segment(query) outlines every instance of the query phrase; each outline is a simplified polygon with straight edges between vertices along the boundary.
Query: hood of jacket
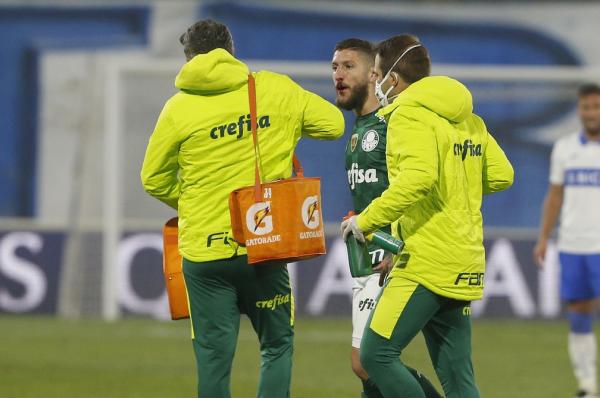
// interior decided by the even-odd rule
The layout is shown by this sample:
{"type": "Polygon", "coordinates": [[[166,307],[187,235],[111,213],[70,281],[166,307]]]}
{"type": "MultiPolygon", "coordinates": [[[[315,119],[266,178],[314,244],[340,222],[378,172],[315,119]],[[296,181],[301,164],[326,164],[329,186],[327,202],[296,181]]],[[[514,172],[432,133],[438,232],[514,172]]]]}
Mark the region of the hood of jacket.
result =
{"type": "Polygon", "coordinates": [[[175,85],[178,89],[183,90],[196,92],[200,94],[216,94],[233,91],[238,89],[247,83],[249,70],[247,66],[224,49],[216,49],[204,54],[197,55],[182,67],[175,80],[175,85]]]}
{"type": "Polygon", "coordinates": [[[421,106],[454,123],[460,123],[469,117],[472,113],[473,109],[473,105],[471,93],[463,84],[456,80],[445,76],[431,76],[422,79],[412,84],[398,95],[394,101],[389,105],[381,109],[380,114],[384,116],[392,112],[399,106],[421,106]]]}

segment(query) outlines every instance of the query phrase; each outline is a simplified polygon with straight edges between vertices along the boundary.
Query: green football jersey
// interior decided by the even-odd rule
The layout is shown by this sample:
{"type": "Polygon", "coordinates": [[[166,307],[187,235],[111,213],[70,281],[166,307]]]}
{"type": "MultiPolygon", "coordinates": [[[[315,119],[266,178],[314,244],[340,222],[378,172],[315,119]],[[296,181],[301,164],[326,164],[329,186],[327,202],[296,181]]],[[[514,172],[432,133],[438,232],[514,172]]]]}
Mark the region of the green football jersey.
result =
{"type": "MultiPolygon", "coordinates": [[[[386,162],[386,136],[387,126],[385,119],[376,115],[377,110],[371,113],[357,117],[351,137],[346,146],[345,167],[347,171],[348,181],[353,201],[354,211],[357,215],[364,210],[371,202],[385,191],[389,185],[386,162]]],[[[370,244],[369,249],[374,265],[382,260],[384,252],[376,246],[370,244]]],[[[380,229],[391,234],[390,226],[386,226],[380,229]]]]}

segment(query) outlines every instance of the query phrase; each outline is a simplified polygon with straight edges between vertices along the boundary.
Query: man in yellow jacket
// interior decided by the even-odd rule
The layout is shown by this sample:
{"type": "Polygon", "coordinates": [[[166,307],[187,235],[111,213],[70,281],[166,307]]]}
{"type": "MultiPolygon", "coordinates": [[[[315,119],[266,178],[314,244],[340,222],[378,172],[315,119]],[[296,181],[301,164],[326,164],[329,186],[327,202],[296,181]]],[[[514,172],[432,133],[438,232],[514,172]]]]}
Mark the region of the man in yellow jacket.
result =
{"type": "Polygon", "coordinates": [[[376,84],[376,95],[384,107],[379,112],[388,122],[386,156],[390,186],[360,214],[344,222],[341,229],[345,238],[351,233],[364,242],[364,236],[382,226],[392,224],[392,233],[405,242],[405,248],[398,258],[367,325],[361,346],[361,363],[385,397],[425,398],[424,392],[399,359],[401,352],[418,333],[422,331],[435,369],[447,398],[476,398],[480,396],[475,382],[471,358],[470,302],[482,298],[485,267],[481,207],[482,195],[504,190],[512,185],[514,172],[505,154],[485,127],[483,120],[472,112],[472,97],[466,87],[456,80],[441,76],[430,77],[430,61],[427,49],[413,36],[401,34],[378,44],[375,66],[379,79],[376,84]]]}
{"type": "MultiPolygon", "coordinates": [[[[230,217],[227,198],[232,190],[254,184],[254,153],[250,124],[248,93],[248,67],[234,56],[232,36],[226,26],[211,20],[203,20],[192,25],[181,38],[187,60],[174,82],[179,92],[166,102],[149,142],[141,173],[142,182],[146,192],[179,211],[179,246],[183,259],[184,276],[189,299],[193,341],[198,373],[198,396],[204,398],[230,397],[230,372],[236,344],[241,312],[249,317],[260,341],[262,361],[258,398],[289,398],[293,342],[293,303],[286,264],[278,263],[265,266],[248,266],[245,249],[230,238],[230,217]],[[274,303],[266,308],[265,301],[274,303]]],[[[333,105],[316,95],[303,89],[286,76],[264,71],[253,73],[256,81],[258,134],[263,179],[267,181],[291,177],[293,149],[301,138],[335,139],[343,136],[344,122],[341,112],[333,105]]]]}

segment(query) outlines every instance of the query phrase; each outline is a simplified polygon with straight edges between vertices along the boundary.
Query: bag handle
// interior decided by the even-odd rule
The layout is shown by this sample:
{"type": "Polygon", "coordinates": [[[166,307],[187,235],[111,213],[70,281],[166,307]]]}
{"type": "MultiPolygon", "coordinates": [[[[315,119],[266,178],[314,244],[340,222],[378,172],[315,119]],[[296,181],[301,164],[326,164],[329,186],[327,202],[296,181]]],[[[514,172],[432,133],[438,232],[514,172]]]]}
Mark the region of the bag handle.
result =
{"type": "Polygon", "coordinates": [[[297,177],[302,178],[304,177],[304,171],[302,166],[299,160],[295,154],[293,156],[293,169],[294,173],[297,177]]]}
{"type": "MultiPolygon", "coordinates": [[[[254,188],[255,202],[261,202],[262,198],[261,179],[259,167],[259,160],[260,156],[257,132],[257,112],[256,89],[255,79],[251,72],[248,75],[248,91],[250,111],[251,127],[255,157],[255,184],[254,188]]],[[[293,170],[296,176],[300,178],[304,177],[303,169],[299,160],[294,153],[293,158],[293,170]]]]}

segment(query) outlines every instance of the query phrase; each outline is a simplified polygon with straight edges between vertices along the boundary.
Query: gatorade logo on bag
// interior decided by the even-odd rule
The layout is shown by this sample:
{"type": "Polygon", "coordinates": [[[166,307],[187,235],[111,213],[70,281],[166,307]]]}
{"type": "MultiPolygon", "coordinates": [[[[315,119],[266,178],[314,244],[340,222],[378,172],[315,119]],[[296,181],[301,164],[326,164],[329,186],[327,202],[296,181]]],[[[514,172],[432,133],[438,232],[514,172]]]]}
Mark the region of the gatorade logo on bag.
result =
{"type": "MultiPolygon", "coordinates": [[[[319,201],[317,196],[308,196],[304,201],[301,210],[301,214],[304,225],[309,229],[314,230],[318,228],[321,223],[321,219],[319,209],[319,201]]],[[[299,237],[300,239],[321,238],[323,237],[323,230],[317,231],[306,231],[300,232],[299,237]]]]}
{"type": "Polygon", "coordinates": [[[249,207],[246,214],[246,224],[248,229],[252,234],[259,235],[264,235],[273,231],[273,221],[271,211],[270,202],[259,202],[261,203],[256,203],[249,207]]]}
{"type": "Polygon", "coordinates": [[[302,219],[306,227],[312,229],[316,229],[320,224],[320,216],[319,209],[318,200],[317,196],[308,196],[304,201],[302,207],[302,219]]]}
{"type": "Polygon", "coordinates": [[[274,231],[273,217],[271,213],[271,202],[262,202],[256,203],[249,207],[246,213],[246,225],[248,230],[254,235],[262,235],[255,238],[246,239],[245,243],[247,247],[252,246],[269,244],[281,241],[281,235],[278,234],[266,236],[262,236],[270,233],[274,231]]]}

